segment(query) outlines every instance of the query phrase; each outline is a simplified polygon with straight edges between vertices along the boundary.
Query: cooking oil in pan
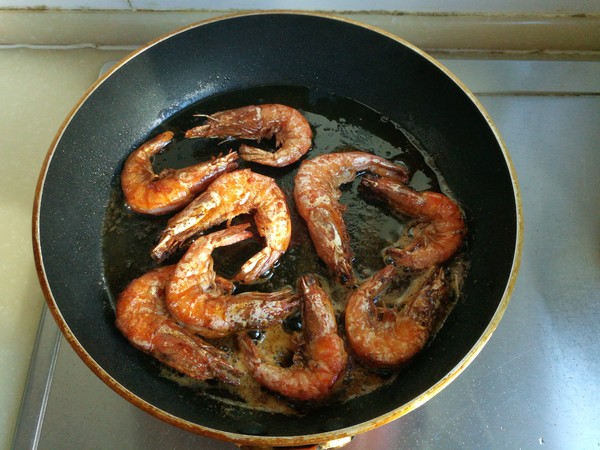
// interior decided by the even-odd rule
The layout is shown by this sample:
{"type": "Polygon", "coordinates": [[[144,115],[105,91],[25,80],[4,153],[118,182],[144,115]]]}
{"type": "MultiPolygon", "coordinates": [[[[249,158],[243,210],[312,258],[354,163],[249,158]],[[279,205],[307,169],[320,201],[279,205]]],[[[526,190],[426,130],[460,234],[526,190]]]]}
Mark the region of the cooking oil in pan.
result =
{"type": "MultiPolygon", "coordinates": [[[[165,130],[174,131],[175,139],[163,153],[156,156],[153,162],[157,173],[164,168],[181,168],[239,148],[243,140],[183,139],[183,132],[204,120],[196,114],[209,114],[221,110],[259,103],[281,103],[300,109],[312,126],[314,137],[314,146],[304,159],[328,153],[353,149],[369,152],[406,165],[411,178],[410,185],[416,189],[442,190],[449,194],[441,177],[415,138],[384,115],[356,101],[316,88],[281,86],[267,86],[211,97],[179,113],[156,130],[149,138],[165,130]]],[[[105,277],[110,298],[114,301],[127,284],[156,265],[149,254],[170,216],[154,217],[134,213],[126,207],[119,183],[119,168],[115,174],[115,180],[104,223],[103,244],[105,277]]],[[[331,296],[343,337],[343,311],[349,290],[335,281],[316,254],[305,223],[296,210],[293,199],[294,177],[302,160],[283,168],[272,168],[242,161],[241,166],[275,178],[287,197],[293,225],[291,245],[275,268],[259,283],[249,286],[239,286],[238,291],[273,291],[287,285],[295,287],[297,278],[307,273],[316,273],[331,296]]],[[[403,232],[403,222],[378,201],[359,188],[360,175],[355,181],[341,187],[342,193],[341,201],[347,208],[344,216],[355,257],[353,265],[359,279],[365,279],[384,266],[381,250],[396,241],[403,232]]],[[[194,387],[201,393],[218,397],[224,402],[258,409],[288,413],[302,410],[306,405],[291,407],[288,402],[264,390],[249,376],[244,376],[243,388],[233,388],[219,383],[190,380],[157,363],[157,372],[181,384],[194,387]]],[[[351,357],[345,377],[337,383],[330,401],[342,401],[368,393],[394,378],[395,372],[369,370],[351,357]]],[[[262,247],[261,238],[251,238],[234,246],[217,249],[213,254],[216,272],[225,277],[232,277],[246,260],[262,247]]],[[[282,327],[261,333],[263,352],[277,355],[281,361],[290,361],[293,352],[291,336],[300,325],[297,315],[287,320],[282,327]]],[[[211,341],[217,346],[230,352],[232,363],[243,369],[243,364],[237,356],[235,339],[230,337],[211,341]]],[[[457,259],[450,271],[459,290],[464,263],[457,259]]],[[[263,141],[252,145],[274,150],[274,141],[263,141]]],[[[175,263],[185,250],[180,250],[163,264],[175,263]]]]}

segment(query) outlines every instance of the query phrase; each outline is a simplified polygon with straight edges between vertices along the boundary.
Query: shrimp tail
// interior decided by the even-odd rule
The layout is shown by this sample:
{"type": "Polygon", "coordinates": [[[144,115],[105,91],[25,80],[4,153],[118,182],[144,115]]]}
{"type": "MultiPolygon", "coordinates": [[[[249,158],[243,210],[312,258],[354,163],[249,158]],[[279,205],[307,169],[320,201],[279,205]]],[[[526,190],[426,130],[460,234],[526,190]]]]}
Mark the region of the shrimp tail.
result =
{"type": "Polygon", "coordinates": [[[209,183],[215,180],[217,177],[226,172],[231,172],[239,167],[239,153],[231,150],[223,156],[221,155],[217,157],[212,159],[212,164],[216,165],[220,169],[215,171],[215,176],[210,178],[209,183]]]}
{"type": "Polygon", "coordinates": [[[248,228],[252,225],[249,223],[242,223],[210,234],[211,242],[214,247],[222,247],[232,245],[252,237],[252,232],[248,228]]]}
{"type": "Polygon", "coordinates": [[[152,250],[151,255],[154,260],[158,263],[163,261],[180,245],[178,241],[173,233],[167,232],[170,230],[166,230],[161,234],[159,242],[152,250]]]}
{"type": "Polygon", "coordinates": [[[163,151],[168,144],[170,144],[174,136],[174,133],[170,131],[167,131],[160,134],[143,145],[142,147],[145,155],[149,158],[158,154],[163,151]]]}
{"type": "Polygon", "coordinates": [[[242,144],[238,150],[240,157],[247,161],[269,166],[274,167],[282,167],[298,160],[307,152],[306,148],[299,146],[288,146],[285,153],[279,152],[271,152],[255,147],[244,144],[242,144]]]}
{"type": "Polygon", "coordinates": [[[389,204],[400,212],[410,216],[416,216],[423,204],[423,200],[419,197],[418,193],[402,182],[399,182],[389,177],[380,177],[369,174],[366,174],[361,180],[361,185],[368,188],[388,201],[389,204]]]}
{"type": "MultiPolygon", "coordinates": [[[[211,195],[207,190],[197,197],[184,209],[174,216],[168,221],[167,226],[160,234],[159,241],[151,251],[151,255],[154,260],[158,262],[162,262],[176,250],[190,240],[194,235],[199,234],[204,229],[198,229],[198,223],[201,218],[205,218],[210,219],[211,213],[214,209],[211,199],[211,195]]],[[[217,223],[209,222],[204,228],[206,230],[217,223]]]]}
{"type": "Polygon", "coordinates": [[[234,277],[233,281],[235,281],[247,284],[261,277],[261,276],[267,278],[269,269],[275,264],[283,253],[283,252],[275,250],[269,247],[266,247],[254,255],[243,265],[238,274],[234,277]]]}
{"type": "Polygon", "coordinates": [[[242,158],[247,161],[254,162],[265,165],[275,166],[276,167],[280,164],[275,154],[258,148],[242,144],[238,150],[239,153],[242,158]]]}
{"type": "Polygon", "coordinates": [[[443,268],[438,268],[431,271],[431,274],[425,278],[423,285],[413,301],[408,305],[407,315],[426,329],[430,331],[435,322],[438,317],[442,303],[447,300],[450,287],[446,280],[445,272],[443,268]]]}

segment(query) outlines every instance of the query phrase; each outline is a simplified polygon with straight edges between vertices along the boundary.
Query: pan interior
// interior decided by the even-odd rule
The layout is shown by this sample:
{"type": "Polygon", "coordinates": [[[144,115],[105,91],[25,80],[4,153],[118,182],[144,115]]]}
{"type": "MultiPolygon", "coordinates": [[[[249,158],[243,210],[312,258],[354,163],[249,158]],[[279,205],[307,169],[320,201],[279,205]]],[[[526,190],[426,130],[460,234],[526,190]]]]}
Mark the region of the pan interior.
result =
{"type": "MultiPolygon", "coordinates": [[[[348,23],[318,16],[286,14],[265,14],[227,19],[192,28],[153,45],[124,64],[93,91],[70,120],[57,143],[46,171],[39,207],[39,244],[51,298],[60,324],[83,356],[117,391],[141,405],[151,405],[187,429],[267,436],[310,435],[365,423],[413,401],[453,371],[478,342],[500,306],[511,272],[516,244],[517,220],[513,184],[501,144],[477,105],[453,80],[419,52],[378,32],[348,23]],[[148,251],[165,220],[129,216],[119,195],[118,178],[124,157],[140,143],[167,127],[179,132],[190,122],[190,112],[198,108],[211,112],[231,107],[264,102],[281,102],[297,107],[314,120],[316,143],[314,155],[351,145],[392,158],[404,159],[420,174],[421,187],[449,189],[466,211],[469,229],[467,248],[470,267],[460,299],[433,342],[394,381],[365,396],[342,403],[334,402],[299,416],[252,410],[205,395],[159,374],[161,369],[153,360],[130,346],[114,327],[114,300],[125,284],[152,265],[148,251]],[[344,139],[326,129],[336,129],[361,131],[344,139]],[[117,223],[121,219],[129,223],[124,231],[117,223]],[[280,61],[276,64],[259,64],[255,61],[280,61]],[[277,57],[291,54],[295,55],[283,61],[277,57]]],[[[156,161],[157,166],[178,166],[227,149],[210,142],[181,143],[156,161]]],[[[300,269],[283,261],[270,283],[293,283],[298,270],[324,272],[318,260],[310,260],[300,269]]],[[[377,247],[389,236],[373,233],[370,223],[350,231],[356,236],[370,235],[369,240],[355,239],[377,247]]],[[[358,264],[367,273],[381,262],[357,246],[358,264]]],[[[277,174],[288,195],[296,165],[277,174]]],[[[343,194],[360,209],[369,200],[353,191],[352,186],[343,194]]],[[[375,217],[394,223],[379,207],[373,207],[375,217]]],[[[252,168],[270,175],[272,169],[252,168]]]]}
{"type": "MultiPolygon", "coordinates": [[[[185,167],[238,148],[240,141],[220,141],[213,139],[186,139],[182,138],[184,131],[207,119],[196,116],[246,104],[280,103],[296,107],[307,117],[314,130],[314,147],[306,157],[312,157],[333,152],[353,150],[367,151],[408,166],[414,189],[433,189],[439,191],[445,184],[442,178],[427,162],[425,154],[414,137],[380,113],[352,100],[306,87],[282,86],[266,86],[212,97],[187,109],[162,125],[155,133],[170,130],[178,137],[155,164],[157,173],[164,168],[185,167]]],[[[104,223],[103,242],[104,273],[112,303],[130,281],[156,266],[150,255],[150,250],[171,215],[155,217],[133,213],[126,207],[117,176],[104,223]]],[[[343,306],[349,290],[341,288],[317,256],[303,219],[298,215],[293,199],[294,178],[301,161],[283,168],[274,168],[242,162],[242,166],[275,178],[286,194],[292,216],[292,244],[268,279],[259,285],[239,286],[237,292],[252,290],[271,292],[287,286],[295,286],[296,280],[306,273],[318,274],[337,305],[338,323],[343,324],[343,306]]],[[[345,222],[348,227],[355,259],[354,266],[360,278],[365,279],[384,266],[381,250],[397,240],[404,226],[402,220],[367,192],[358,188],[360,175],[353,183],[343,186],[342,202],[346,205],[345,222]]],[[[216,268],[220,276],[233,277],[243,262],[259,250],[262,244],[261,239],[253,239],[214,251],[216,268]]],[[[390,371],[377,375],[353,364],[354,368],[338,391],[338,396],[355,396],[388,382],[390,371]]],[[[177,382],[198,387],[196,395],[209,393],[235,404],[236,396],[212,383],[193,383],[157,365],[156,376],[166,376],[177,382]]],[[[297,405],[291,410],[284,401],[260,392],[276,405],[279,412],[298,413],[314,409],[315,405],[297,405]]],[[[235,338],[217,340],[212,343],[222,348],[236,348],[235,338]]],[[[185,252],[184,248],[163,264],[175,264],[185,252]]],[[[273,147],[275,142],[261,142],[264,147],[273,147]]],[[[243,407],[245,403],[238,396],[237,403],[243,407]]],[[[259,406],[267,409],[264,398],[259,406]]],[[[251,388],[261,392],[260,386],[256,385],[251,388]]]]}

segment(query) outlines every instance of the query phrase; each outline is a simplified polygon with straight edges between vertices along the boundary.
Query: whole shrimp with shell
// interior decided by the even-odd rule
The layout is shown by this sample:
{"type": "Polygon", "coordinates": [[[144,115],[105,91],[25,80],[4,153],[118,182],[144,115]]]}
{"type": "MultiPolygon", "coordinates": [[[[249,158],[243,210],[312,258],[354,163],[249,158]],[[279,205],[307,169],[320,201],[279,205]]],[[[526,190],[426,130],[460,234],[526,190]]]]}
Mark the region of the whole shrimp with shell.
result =
{"type": "Polygon", "coordinates": [[[209,344],[185,327],[177,323],[169,313],[165,304],[165,289],[176,266],[170,265],[152,270],[132,281],[119,296],[116,303],[116,326],[134,346],[174,369],[193,378],[201,380],[216,378],[227,383],[237,385],[241,374],[230,362],[226,353],[209,344]]]}
{"type": "Polygon", "coordinates": [[[222,111],[208,115],[197,115],[206,118],[206,123],[190,129],[185,133],[185,138],[217,138],[221,139],[236,138],[254,140],[259,141],[275,137],[277,150],[273,152],[260,149],[243,143],[238,151],[242,159],[261,164],[276,167],[282,167],[294,163],[310,150],[312,146],[312,130],[307,120],[297,109],[281,104],[263,104],[246,106],[239,108],[222,111]]]}
{"type": "Polygon", "coordinates": [[[214,158],[208,161],[179,169],[166,169],[158,174],[155,173],[152,164],[152,157],[161,152],[173,141],[174,133],[170,131],[166,131],[145,142],[131,153],[125,161],[121,174],[121,184],[127,205],[134,211],[143,214],[160,215],[181,209],[192,201],[196,194],[204,190],[217,178],[224,173],[234,170],[238,167],[238,154],[234,152],[214,158]]]}
{"type": "Polygon", "coordinates": [[[350,238],[343,217],[345,207],[339,200],[341,195],[340,186],[353,180],[361,172],[368,171],[405,182],[407,178],[405,167],[378,156],[362,151],[349,151],[325,154],[303,161],[295,177],[295,184],[293,194],[297,209],[302,218],[306,221],[310,235],[318,255],[334,273],[338,280],[345,284],[353,284],[355,280],[352,264],[353,257],[350,245],[350,238]]]}
{"type": "Polygon", "coordinates": [[[449,288],[445,279],[444,270],[440,268],[433,268],[426,274],[414,281],[402,297],[398,305],[386,307],[383,296],[396,275],[396,267],[388,265],[376,273],[361,285],[349,296],[345,312],[345,326],[349,344],[354,353],[367,364],[375,367],[396,368],[409,360],[422,350],[429,340],[436,322],[448,298],[449,288]]]}
{"type": "Polygon", "coordinates": [[[430,191],[416,191],[398,180],[390,177],[379,177],[367,175],[361,179],[361,184],[386,201],[392,209],[401,214],[412,218],[412,222],[407,225],[408,233],[396,244],[384,249],[384,256],[395,264],[412,269],[423,269],[443,263],[452,257],[462,246],[466,232],[466,225],[460,208],[457,203],[442,193],[430,191]]]}
{"type": "Polygon", "coordinates": [[[188,329],[206,337],[221,337],[246,329],[266,328],[280,322],[297,308],[298,300],[289,287],[273,292],[244,292],[233,296],[233,285],[223,278],[218,279],[213,267],[212,253],[215,248],[231,245],[246,239],[253,235],[247,230],[249,223],[231,227],[197,238],[176,265],[166,289],[166,304],[171,314],[188,329]]]}
{"type": "Polygon", "coordinates": [[[269,271],[272,267],[286,251],[290,243],[292,230],[290,214],[285,195],[274,179],[254,172],[249,169],[240,169],[223,175],[216,180],[184,209],[171,218],[160,236],[159,241],[152,251],[152,257],[161,262],[176,249],[183,245],[191,238],[224,222],[228,222],[240,215],[253,213],[258,232],[265,240],[264,247],[243,264],[233,281],[238,281],[246,284],[256,281],[262,275],[269,271]]]}
{"type": "Polygon", "coordinates": [[[313,275],[304,275],[299,279],[298,284],[302,299],[301,305],[302,319],[302,336],[290,367],[284,367],[270,360],[271,358],[264,355],[248,334],[240,334],[238,340],[242,357],[253,377],[261,384],[271,390],[293,399],[302,401],[322,399],[328,395],[336,382],[342,375],[347,363],[347,354],[343,340],[339,335],[336,319],[331,300],[313,275]]]}

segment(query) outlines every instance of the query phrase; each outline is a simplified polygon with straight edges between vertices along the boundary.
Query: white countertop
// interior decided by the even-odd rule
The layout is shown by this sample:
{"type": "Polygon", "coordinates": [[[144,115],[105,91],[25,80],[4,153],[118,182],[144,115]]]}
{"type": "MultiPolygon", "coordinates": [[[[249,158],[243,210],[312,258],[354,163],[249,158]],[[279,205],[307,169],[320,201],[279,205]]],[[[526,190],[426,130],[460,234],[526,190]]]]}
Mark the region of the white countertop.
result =
{"type": "Polygon", "coordinates": [[[39,286],[33,259],[31,232],[32,207],[38,175],[45,155],[61,123],[82,94],[96,78],[105,61],[122,57],[126,51],[103,51],[91,49],[55,50],[3,49],[0,53],[0,150],[2,157],[0,168],[0,228],[3,238],[2,259],[0,263],[0,284],[2,291],[0,298],[0,405],[0,448],[9,448],[25,382],[31,353],[44,299],[39,286]]]}
{"type": "MultiPolygon", "coordinates": [[[[93,83],[104,63],[122,58],[137,45],[164,32],[200,18],[206,17],[205,13],[152,15],[152,30],[140,23],[139,17],[126,13],[120,16],[119,29],[129,28],[121,43],[114,41],[98,45],[84,41],[91,36],[88,30],[35,30],[36,39],[23,43],[15,42],[14,36],[26,36],[25,18],[30,17],[29,27],[42,26],[44,18],[37,13],[27,13],[0,12],[4,30],[0,35],[0,149],[3,159],[0,169],[0,230],[3,235],[3,248],[0,266],[0,284],[3,294],[0,298],[0,414],[0,448],[10,448],[44,299],[35,272],[31,241],[31,214],[38,174],[46,153],[60,124],[83,93],[93,83]],[[76,33],[84,34],[84,40],[69,41],[76,33]],[[43,40],[50,36],[58,40],[45,45],[43,40]],[[12,38],[5,33],[8,28],[13,33],[12,38]],[[127,28],[133,22],[138,25],[127,28]],[[61,39],[66,33],[67,41],[61,39]]],[[[450,59],[446,64],[460,76],[464,73],[463,81],[473,90],[490,88],[495,82],[503,83],[504,89],[516,95],[546,93],[561,96],[588,94],[599,96],[600,74],[597,64],[588,67],[585,63],[522,62],[508,73],[503,71],[507,66],[490,61],[490,65],[469,67],[469,61],[456,62],[450,59]],[[556,65],[560,66],[550,84],[535,85],[536,71],[555,70],[556,65]],[[573,76],[580,81],[573,90],[573,76]]],[[[98,24],[109,18],[101,13],[82,13],[76,21],[59,18],[60,14],[54,13],[52,23],[70,24],[76,28],[91,22],[98,24]]],[[[562,121],[562,108],[554,101],[557,110],[549,116],[549,129],[562,121]]],[[[598,239],[595,239],[596,251],[589,254],[589,263],[598,268],[598,239]]],[[[592,40],[580,53],[587,56],[597,43],[592,40]]],[[[592,202],[583,206],[598,209],[598,198],[589,198],[592,202]]],[[[378,16],[372,19],[393,27],[393,22],[378,16]]],[[[599,279],[587,273],[581,273],[582,279],[599,279]]],[[[597,230],[583,230],[588,235],[599,235],[597,230]]],[[[418,38],[421,31],[409,28],[418,38]]],[[[114,21],[116,12],[107,13],[114,21]]],[[[526,58],[522,52],[513,57],[526,58]]],[[[586,106],[596,108],[597,102],[586,106]]],[[[558,50],[568,51],[566,47],[558,50]]]]}

